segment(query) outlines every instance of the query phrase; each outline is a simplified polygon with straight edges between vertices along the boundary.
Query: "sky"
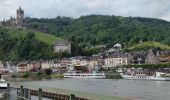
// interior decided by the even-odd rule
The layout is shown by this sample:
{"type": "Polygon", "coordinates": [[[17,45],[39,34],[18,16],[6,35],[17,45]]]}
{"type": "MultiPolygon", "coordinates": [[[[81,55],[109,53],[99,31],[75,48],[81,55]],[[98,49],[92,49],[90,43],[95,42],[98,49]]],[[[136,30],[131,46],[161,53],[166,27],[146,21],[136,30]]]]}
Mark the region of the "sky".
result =
{"type": "Polygon", "coordinates": [[[20,6],[24,9],[25,13],[25,16],[29,17],[44,18],[53,18],[57,16],[61,16],[76,17],[76,18],[81,16],[84,15],[96,14],[97,15],[111,15],[122,16],[129,17],[127,16],[138,17],[146,17],[163,19],[169,21],[170,21],[170,0],[0,0],[0,20],[7,19],[11,16],[15,17],[16,9],[20,6]]]}

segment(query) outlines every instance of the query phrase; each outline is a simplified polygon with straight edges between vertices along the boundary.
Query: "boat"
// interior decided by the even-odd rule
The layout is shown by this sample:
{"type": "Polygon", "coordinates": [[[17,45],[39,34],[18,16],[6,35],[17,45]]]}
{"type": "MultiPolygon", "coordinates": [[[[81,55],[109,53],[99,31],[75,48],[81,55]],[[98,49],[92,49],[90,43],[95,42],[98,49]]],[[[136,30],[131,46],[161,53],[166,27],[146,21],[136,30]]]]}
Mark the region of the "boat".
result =
{"type": "Polygon", "coordinates": [[[5,80],[1,78],[1,73],[0,76],[0,89],[7,89],[7,84],[5,80]]]}
{"type": "Polygon", "coordinates": [[[170,81],[170,77],[166,77],[166,73],[160,72],[154,72],[156,73],[152,75],[148,75],[146,74],[142,71],[139,72],[139,71],[135,72],[132,72],[128,74],[126,74],[122,72],[119,74],[121,75],[123,79],[134,80],[148,80],[163,81],[170,81]]]}
{"type": "Polygon", "coordinates": [[[64,73],[64,78],[85,78],[98,79],[105,79],[106,77],[104,72],[98,73],[94,71],[91,73],[81,73],[74,71],[69,71],[66,73],[64,73]]]}
{"type": "Polygon", "coordinates": [[[0,89],[7,89],[7,84],[4,79],[0,79],[0,89]]]}

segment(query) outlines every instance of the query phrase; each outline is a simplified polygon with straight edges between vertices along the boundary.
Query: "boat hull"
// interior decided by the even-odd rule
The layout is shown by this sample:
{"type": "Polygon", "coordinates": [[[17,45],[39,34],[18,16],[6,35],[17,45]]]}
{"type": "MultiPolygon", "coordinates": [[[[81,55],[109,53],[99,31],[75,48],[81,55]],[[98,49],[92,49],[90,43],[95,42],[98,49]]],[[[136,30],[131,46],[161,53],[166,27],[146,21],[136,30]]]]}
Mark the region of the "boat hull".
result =
{"type": "Polygon", "coordinates": [[[64,76],[64,78],[81,78],[79,79],[85,78],[98,79],[105,79],[106,78],[105,74],[69,74],[65,73],[64,76]]]}
{"type": "Polygon", "coordinates": [[[121,75],[123,79],[132,80],[151,80],[155,81],[153,80],[158,81],[170,81],[170,78],[165,78],[167,77],[163,78],[165,77],[157,77],[151,76],[141,77],[135,76],[125,75],[121,75]]]}

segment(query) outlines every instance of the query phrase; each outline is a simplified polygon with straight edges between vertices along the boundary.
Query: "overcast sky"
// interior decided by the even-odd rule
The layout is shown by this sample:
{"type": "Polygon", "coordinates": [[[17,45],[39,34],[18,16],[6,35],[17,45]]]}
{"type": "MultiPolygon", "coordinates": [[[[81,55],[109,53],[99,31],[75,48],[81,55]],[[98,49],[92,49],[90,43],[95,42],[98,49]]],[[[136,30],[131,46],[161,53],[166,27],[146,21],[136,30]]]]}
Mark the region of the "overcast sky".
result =
{"type": "Polygon", "coordinates": [[[45,18],[52,18],[58,16],[63,16],[78,17],[82,15],[97,14],[108,15],[133,16],[150,17],[164,19],[170,21],[170,0],[0,0],[0,20],[5,19],[3,18],[8,18],[11,16],[15,17],[15,13],[17,8],[20,6],[25,10],[25,15],[30,17],[45,18]]]}

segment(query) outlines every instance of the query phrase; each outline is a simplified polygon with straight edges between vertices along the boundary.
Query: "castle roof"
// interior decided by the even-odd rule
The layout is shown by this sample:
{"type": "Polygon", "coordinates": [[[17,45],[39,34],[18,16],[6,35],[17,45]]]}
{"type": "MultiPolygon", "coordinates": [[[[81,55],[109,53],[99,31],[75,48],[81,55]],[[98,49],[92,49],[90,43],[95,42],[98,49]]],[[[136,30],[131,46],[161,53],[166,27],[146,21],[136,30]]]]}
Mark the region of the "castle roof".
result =
{"type": "Polygon", "coordinates": [[[21,7],[20,6],[18,10],[17,8],[17,13],[24,13],[24,9],[23,11],[21,7]]]}

